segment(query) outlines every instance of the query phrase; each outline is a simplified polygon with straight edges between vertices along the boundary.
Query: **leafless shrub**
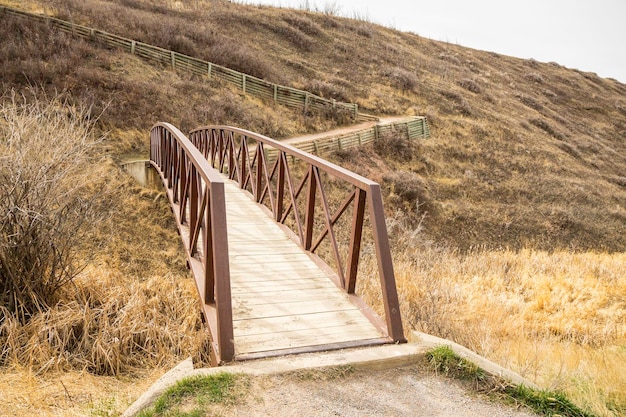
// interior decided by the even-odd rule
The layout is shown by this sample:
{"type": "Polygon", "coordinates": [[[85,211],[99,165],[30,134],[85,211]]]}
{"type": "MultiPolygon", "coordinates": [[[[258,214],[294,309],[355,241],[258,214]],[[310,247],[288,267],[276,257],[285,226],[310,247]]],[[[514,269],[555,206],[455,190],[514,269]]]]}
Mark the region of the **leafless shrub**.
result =
{"type": "Polygon", "coordinates": [[[356,27],[356,33],[361,36],[367,38],[372,38],[375,32],[373,28],[372,29],[371,24],[361,24],[356,27]]]}
{"type": "Polygon", "coordinates": [[[565,138],[563,134],[555,129],[543,119],[530,119],[529,122],[533,125],[539,128],[553,137],[559,140],[564,140],[565,138]]]}
{"type": "Polygon", "coordinates": [[[461,61],[457,56],[443,52],[439,54],[439,59],[457,65],[461,65],[461,61]]]}
{"type": "Polygon", "coordinates": [[[381,156],[403,161],[408,161],[412,159],[412,149],[409,140],[406,135],[393,129],[391,132],[382,133],[378,135],[378,137],[374,142],[374,150],[381,156]]]}
{"type": "Polygon", "coordinates": [[[82,268],[76,248],[82,243],[90,240],[93,226],[103,220],[101,206],[105,204],[104,195],[99,193],[90,175],[100,139],[94,139],[90,122],[86,120],[85,110],[72,106],[58,98],[45,102],[35,100],[30,102],[15,93],[0,104],[0,233],[0,303],[25,323],[33,313],[44,311],[56,302],[58,291],[73,280],[82,268]]]}
{"type": "Polygon", "coordinates": [[[472,109],[468,101],[460,94],[458,92],[442,90],[438,92],[449,101],[444,107],[449,113],[453,113],[457,112],[465,116],[469,116],[473,114],[472,109]]]}
{"type": "Polygon", "coordinates": [[[419,220],[422,215],[427,212],[431,213],[435,211],[428,185],[424,178],[413,172],[402,171],[387,175],[383,177],[383,183],[388,189],[389,194],[385,198],[393,208],[401,210],[407,215],[406,219],[412,223],[419,220]],[[420,216],[415,217],[416,214],[420,214],[420,216]]]}
{"type": "Polygon", "coordinates": [[[559,97],[559,95],[551,90],[547,89],[546,89],[542,91],[542,92],[544,96],[553,101],[557,100],[559,97]]]}
{"type": "Polygon", "coordinates": [[[210,60],[215,63],[235,70],[244,73],[263,79],[271,79],[273,74],[273,70],[266,60],[255,53],[246,47],[240,46],[227,42],[221,42],[215,44],[210,50],[210,60]]]}
{"type": "Polygon", "coordinates": [[[304,51],[311,51],[314,45],[313,39],[297,27],[284,23],[271,22],[263,25],[267,27],[267,28],[290,42],[298,48],[304,51]]]}
{"type": "Polygon", "coordinates": [[[341,10],[341,7],[336,0],[332,0],[334,1],[327,1],[324,6],[323,11],[324,14],[334,16],[338,16],[341,10]]]}
{"type": "Polygon", "coordinates": [[[349,102],[350,100],[347,95],[347,91],[345,87],[332,83],[319,80],[311,80],[304,86],[304,90],[308,91],[321,97],[333,99],[344,102],[349,102]]]}
{"type": "Polygon", "coordinates": [[[530,96],[523,94],[516,94],[516,98],[525,105],[536,110],[540,110],[544,107],[534,98],[530,96]]]}
{"type": "Polygon", "coordinates": [[[540,84],[544,82],[544,80],[540,73],[533,72],[531,73],[526,74],[526,79],[532,82],[540,84]]]}
{"type": "Polygon", "coordinates": [[[406,92],[407,91],[414,91],[418,84],[418,78],[416,74],[412,72],[408,71],[403,68],[399,67],[388,69],[384,69],[382,73],[383,76],[390,80],[391,83],[394,87],[406,92]]]}
{"type": "Polygon", "coordinates": [[[299,16],[294,14],[290,14],[283,17],[283,20],[295,28],[308,35],[313,36],[318,36],[322,34],[322,30],[319,25],[310,19],[304,16],[299,16]]]}
{"type": "Polygon", "coordinates": [[[466,78],[459,81],[458,85],[467,90],[477,94],[481,93],[482,89],[475,80],[474,80],[466,78]]]}
{"type": "Polygon", "coordinates": [[[531,59],[525,60],[526,64],[532,68],[536,68],[539,66],[539,62],[533,58],[529,58],[531,59]]]}

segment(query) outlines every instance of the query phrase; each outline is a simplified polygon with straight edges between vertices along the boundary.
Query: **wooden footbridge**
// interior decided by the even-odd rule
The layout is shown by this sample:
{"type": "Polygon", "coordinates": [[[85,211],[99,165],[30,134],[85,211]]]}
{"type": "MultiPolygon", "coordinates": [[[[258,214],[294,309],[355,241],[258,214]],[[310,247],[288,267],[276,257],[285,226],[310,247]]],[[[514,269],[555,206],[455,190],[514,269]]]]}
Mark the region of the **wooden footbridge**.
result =
{"type": "Polygon", "coordinates": [[[163,180],[187,254],[188,264],[193,274],[212,343],[211,357],[214,364],[272,356],[392,343],[405,343],[379,185],[354,173],[286,144],[255,133],[233,127],[209,126],[192,131],[188,137],[170,124],[158,123],[151,130],[151,162],[163,180]],[[366,249],[376,253],[377,267],[366,273],[378,273],[384,314],[382,319],[356,295],[359,258],[366,249]]]}

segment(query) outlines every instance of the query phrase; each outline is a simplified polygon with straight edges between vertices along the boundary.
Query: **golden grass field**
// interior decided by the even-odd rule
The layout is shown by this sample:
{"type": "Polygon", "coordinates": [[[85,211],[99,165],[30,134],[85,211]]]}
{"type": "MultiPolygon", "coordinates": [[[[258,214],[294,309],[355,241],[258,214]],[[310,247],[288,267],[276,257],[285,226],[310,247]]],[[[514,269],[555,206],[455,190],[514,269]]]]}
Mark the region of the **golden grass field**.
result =
{"type": "MultiPolygon", "coordinates": [[[[44,12],[207,59],[324,96],[358,103],[362,110],[376,114],[422,114],[428,116],[433,137],[398,153],[392,148],[368,148],[336,155],[331,160],[382,183],[405,327],[452,339],[548,388],[564,390],[575,403],[598,416],[626,416],[626,108],[626,85],[551,63],[514,58],[435,41],[357,20],[316,13],[203,1],[100,0],[4,1],[0,3],[44,12]]],[[[334,127],[334,122],[279,108],[245,96],[226,85],[149,65],[134,57],[98,47],[35,25],[2,18],[0,25],[0,70],[3,92],[34,88],[60,92],[88,104],[98,118],[95,129],[106,134],[104,175],[118,191],[117,205],[99,232],[106,242],[71,286],[63,290],[62,302],[23,325],[5,316],[0,323],[0,415],[118,416],[138,395],[172,365],[189,356],[201,363],[206,357],[207,343],[179,239],[163,193],[138,187],[116,164],[126,154],[146,155],[148,129],[156,120],[170,121],[186,130],[208,122],[234,125],[278,138],[334,127]]],[[[378,291],[367,249],[358,289],[377,309],[378,291]]]]}

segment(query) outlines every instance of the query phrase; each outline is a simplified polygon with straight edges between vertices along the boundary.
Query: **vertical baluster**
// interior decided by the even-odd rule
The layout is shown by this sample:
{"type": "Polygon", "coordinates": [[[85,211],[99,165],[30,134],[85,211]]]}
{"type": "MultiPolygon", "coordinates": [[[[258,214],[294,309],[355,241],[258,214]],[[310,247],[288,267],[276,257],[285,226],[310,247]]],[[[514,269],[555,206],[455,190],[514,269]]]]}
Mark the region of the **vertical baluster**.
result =
{"type": "Polygon", "coordinates": [[[362,232],[364,220],[366,197],[366,192],[358,187],[355,191],[356,194],[354,204],[352,223],[351,236],[348,259],[346,270],[347,279],[345,288],[348,293],[353,294],[355,291],[360,253],[360,248],[362,237],[362,232]]]}
{"type": "Polygon", "coordinates": [[[314,219],[315,206],[316,190],[317,185],[315,171],[317,168],[310,164],[309,171],[309,181],[306,204],[305,229],[305,240],[306,241],[302,242],[305,249],[310,251],[312,243],[314,219]]]}

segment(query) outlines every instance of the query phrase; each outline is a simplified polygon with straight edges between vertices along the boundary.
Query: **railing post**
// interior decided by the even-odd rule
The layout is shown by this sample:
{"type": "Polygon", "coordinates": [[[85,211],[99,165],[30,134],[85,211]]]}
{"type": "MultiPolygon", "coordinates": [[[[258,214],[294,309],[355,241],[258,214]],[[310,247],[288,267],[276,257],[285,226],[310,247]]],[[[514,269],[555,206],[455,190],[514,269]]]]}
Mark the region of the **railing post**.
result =
{"type": "Polygon", "coordinates": [[[315,204],[316,190],[317,183],[316,182],[315,167],[312,165],[310,165],[309,172],[309,180],[306,204],[305,227],[305,240],[303,245],[306,250],[310,250],[312,245],[313,230],[314,220],[315,204]]]}
{"type": "Polygon", "coordinates": [[[399,303],[387,230],[384,215],[382,196],[379,184],[372,184],[369,188],[368,193],[370,209],[370,217],[372,226],[382,292],[387,328],[390,338],[397,342],[406,342],[403,332],[399,303]]]}
{"type": "Polygon", "coordinates": [[[203,240],[204,270],[204,291],[203,300],[205,304],[211,304],[215,302],[216,264],[215,250],[213,238],[219,226],[213,224],[212,219],[211,212],[216,208],[212,206],[212,185],[207,185],[202,203],[205,205],[203,215],[204,226],[202,236],[203,240]]]}
{"type": "Polygon", "coordinates": [[[285,152],[279,151],[278,168],[277,188],[276,199],[276,204],[274,216],[276,222],[280,222],[282,217],[285,182],[285,166],[287,163],[285,152]]]}
{"type": "Polygon", "coordinates": [[[235,355],[234,344],[230,279],[227,232],[226,225],[226,216],[224,183],[213,183],[209,194],[210,210],[207,210],[207,217],[206,222],[212,224],[212,234],[206,238],[212,240],[212,254],[205,254],[205,257],[213,257],[215,292],[215,305],[217,317],[217,335],[219,350],[218,354],[222,361],[231,361],[235,355]]]}
{"type": "Polygon", "coordinates": [[[241,157],[240,162],[241,166],[241,170],[239,182],[239,188],[243,189],[244,187],[247,175],[248,152],[248,148],[247,139],[245,135],[241,135],[241,157]]]}
{"type": "Polygon", "coordinates": [[[228,154],[228,175],[229,179],[234,180],[236,176],[237,172],[236,167],[236,162],[235,139],[235,134],[231,132],[228,134],[228,138],[226,141],[226,150],[228,154]]]}
{"type": "Polygon", "coordinates": [[[358,187],[355,191],[354,211],[353,209],[351,237],[349,251],[349,256],[347,266],[347,277],[345,289],[347,293],[352,294],[355,292],[360,252],[360,248],[362,237],[362,232],[364,221],[366,197],[366,192],[358,187]]]}
{"type": "Polygon", "coordinates": [[[256,164],[257,162],[256,171],[256,175],[255,193],[254,197],[256,202],[260,202],[262,194],[262,184],[263,166],[265,163],[264,152],[264,148],[262,142],[257,142],[256,157],[256,164]]]}
{"type": "MultiPolygon", "coordinates": [[[[193,165],[190,166],[191,171],[189,189],[189,205],[190,209],[189,218],[189,222],[190,232],[192,236],[196,233],[196,228],[198,217],[198,175],[196,167],[193,165]]],[[[196,253],[193,247],[190,247],[189,249],[192,256],[196,253]]],[[[189,243],[193,245],[193,241],[189,243]]]]}

